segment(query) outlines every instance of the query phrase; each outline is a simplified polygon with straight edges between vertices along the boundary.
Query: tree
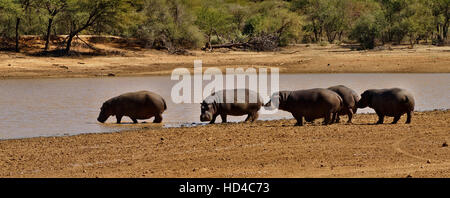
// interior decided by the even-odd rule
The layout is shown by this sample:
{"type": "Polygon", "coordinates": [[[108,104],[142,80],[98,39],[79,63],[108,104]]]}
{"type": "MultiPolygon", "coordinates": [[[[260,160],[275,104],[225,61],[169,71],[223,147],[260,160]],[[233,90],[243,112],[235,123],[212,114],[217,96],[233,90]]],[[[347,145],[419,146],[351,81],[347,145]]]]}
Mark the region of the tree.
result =
{"type": "Polygon", "coordinates": [[[229,32],[230,28],[231,16],[224,12],[223,9],[214,7],[209,5],[202,5],[196,12],[197,17],[195,23],[204,34],[207,39],[206,47],[211,47],[211,40],[213,36],[216,36],[219,40],[221,35],[229,32]]]}
{"type": "Polygon", "coordinates": [[[289,6],[286,2],[274,1],[265,1],[256,6],[255,14],[249,18],[244,29],[244,34],[248,34],[252,37],[270,37],[275,38],[279,46],[284,46],[288,44],[293,40],[297,39],[301,33],[301,19],[299,15],[289,10],[289,6]]]}
{"type": "Polygon", "coordinates": [[[438,44],[444,44],[446,41],[448,34],[450,14],[450,0],[434,0],[429,2],[429,6],[431,7],[434,19],[434,23],[436,30],[436,37],[438,44]]]}
{"type": "Polygon", "coordinates": [[[351,39],[357,40],[361,45],[362,50],[363,49],[372,49],[374,48],[376,44],[376,40],[380,35],[381,26],[380,26],[377,18],[379,18],[381,14],[380,13],[376,13],[374,14],[368,14],[361,16],[355,24],[353,28],[349,37],[351,39]]]}
{"type": "Polygon", "coordinates": [[[326,6],[326,10],[327,14],[325,15],[324,16],[323,23],[325,32],[328,42],[332,43],[336,38],[337,36],[342,34],[346,27],[347,11],[348,10],[347,1],[337,0],[330,0],[332,1],[328,1],[328,3],[326,6]]]}
{"type": "Polygon", "coordinates": [[[211,39],[213,35],[218,36],[218,37],[222,34],[226,33],[229,29],[229,26],[230,16],[222,11],[223,10],[209,6],[205,5],[198,9],[196,13],[197,19],[195,23],[205,35],[207,39],[207,47],[211,49],[211,39]]]}
{"type": "Polygon", "coordinates": [[[148,0],[145,4],[141,13],[143,20],[137,29],[136,36],[141,40],[152,47],[158,49],[166,49],[171,53],[176,53],[183,48],[194,48],[199,47],[203,41],[203,36],[198,27],[194,25],[194,17],[185,1],[179,0],[148,0]]]}
{"type": "Polygon", "coordinates": [[[16,17],[15,28],[15,50],[16,52],[20,52],[19,44],[20,38],[20,26],[22,19],[26,14],[28,12],[32,2],[30,1],[32,0],[16,0],[12,2],[16,4],[16,9],[14,9],[16,17]]]}
{"type": "Polygon", "coordinates": [[[318,42],[322,41],[322,37],[325,24],[325,19],[328,14],[328,4],[331,3],[327,0],[294,0],[292,5],[294,10],[305,16],[308,22],[305,26],[304,30],[307,32],[312,32],[313,36],[313,41],[318,42]]]}
{"type": "Polygon", "coordinates": [[[432,31],[433,27],[433,21],[432,12],[423,2],[416,0],[410,0],[408,6],[402,13],[403,17],[400,23],[402,28],[405,32],[408,37],[410,42],[411,48],[413,48],[415,43],[421,38],[425,38],[428,32],[432,31]]]}
{"type": "Polygon", "coordinates": [[[73,38],[77,35],[82,31],[97,24],[108,24],[112,25],[120,23],[123,17],[129,12],[130,8],[130,4],[128,1],[118,0],[98,0],[94,1],[86,0],[67,0],[67,6],[63,14],[62,19],[62,25],[65,25],[68,29],[68,36],[66,42],[65,52],[67,55],[70,51],[73,38]]]}
{"type": "Polygon", "coordinates": [[[13,0],[4,0],[0,1],[0,36],[6,38],[10,38],[14,37],[14,33],[10,30],[15,30],[15,23],[18,13],[19,9],[19,5],[13,0]]]}
{"type": "Polygon", "coordinates": [[[46,35],[46,40],[45,44],[44,51],[47,51],[49,47],[49,43],[51,34],[52,25],[56,15],[62,11],[63,11],[67,4],[66,0],[44,0],[41,5],[47,12],[48,14],[48,21],[46,35]]]}
{"type": "Polygon", "coordinates": [[[247,21],[250,16],[250,6],[246,5],[234,4],[235,3],[231,4],[227,4],[227,12],[230,13],[231,18],[230,23],[231,21],[230,27],[231,31],[230,34],[226,34],[225,37],[233,43],[236,42],[243,42],[246,40],[246,36],[242,33],[245,26],[245,22],[247,21]]]}

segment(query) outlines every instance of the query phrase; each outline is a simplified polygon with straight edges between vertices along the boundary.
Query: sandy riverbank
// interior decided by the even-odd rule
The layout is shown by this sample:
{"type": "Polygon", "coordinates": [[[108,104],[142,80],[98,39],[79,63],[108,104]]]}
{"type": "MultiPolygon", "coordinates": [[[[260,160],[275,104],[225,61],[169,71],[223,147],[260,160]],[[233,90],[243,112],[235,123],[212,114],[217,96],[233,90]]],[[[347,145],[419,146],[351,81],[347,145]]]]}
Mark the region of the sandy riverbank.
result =
{"type": "MultiPolygon", "coordinates": [[[[116,51],[122,55],[100,56],[56,57],[41,57],[9,52],[0,52],[0,79],[19,78],[46,78],[79,77],[125,76],[170,75],[173,69],[180,67],[193,68],[193,61],[198,59],[203,61],[203,67],[218,67],[223,69],[227,67],[278,67],[282,73],[438,73],[450,73],[450,46],[439,47],[426,45],[418,45],[413,49],[409,49],[407,45],[395,46],[381,50],[357,51],[344,46],[330,45],[326,46],[310,45],[297,45],[284,48],[276,52],[255,52],[219,50],[213,52],[195,51],[190,51],[190,55],[170,55],[165,52],[153,50],[124,50],[118,46],[105,48],[116,51]]],[[[105,45],[95,45],[100,48],[105,45]]]]}
{"type": "Polygon", "coordinates": [[[242,123],[219,124],[187,128],[162,128],[161,125],[149,124],[141,125],[148,128],[125,132],[98,134],[88,134],[75,136],[34,138],[0,141],[0,177],[408,177],[450,177],[450,147],[446,146],[450,141],[450,109],[445,111],[415,112],[412,125],[403,124],[406,119],[404,115],[398,124],[371,125],[378,119],[372,114],[357,114],[352,125],[343,123],[327,126],[316,124],[299,127],[293,127],[295,120],[261,121],[246,124],[242,123]]]}

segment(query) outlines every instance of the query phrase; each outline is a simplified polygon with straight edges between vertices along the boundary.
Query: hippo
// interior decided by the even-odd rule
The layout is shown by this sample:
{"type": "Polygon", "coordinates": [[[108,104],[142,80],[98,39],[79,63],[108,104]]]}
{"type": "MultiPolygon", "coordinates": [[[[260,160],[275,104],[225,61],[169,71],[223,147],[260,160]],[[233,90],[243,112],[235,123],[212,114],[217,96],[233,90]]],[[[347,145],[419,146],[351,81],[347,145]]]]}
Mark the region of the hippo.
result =
{"type": "MultiPolygon", "coordinates": [[[[348,115],[348,119],[347,123],[352,123],[352,118],[355,113],[356,115],[357,110],[356,103],[360,100],[360,96],[353,90],[343,85],[336,85],[338,86],[333,86],[326,89],[328,89],[337,93],[343,100],[343,106],[339,112],[339,115],[348,115]]],[[[339,123],[340,119],[339,120],[339,116],[337,116],[336,122],[339,123]]]]}
{"type": "Polygon", "coordinates": [[[248,89],[229,89],[227,90],[221,90],[213,93],[209,96],[205,98],[201,104],[201,113],[200,118],[201,122],[211,121],[208,123],[212,124],[215,123],[216,117],[220,115],[223,124],[227,122],[227,115],[236,116],[248,115],[244,122],[250,121],[253,122],[258,119],[258,112],[263,104],[261,97],[255,92],[248,89]],[[228,95],[230,101],[226,100],[228,95]],[[234,98],[230,97],[234,95],[234,98]]]}
{"type": "Polygon", "coordinates": [[[332,124],[337,119],[338,113],[343,105],[343,99],[336,93],[330,90],[321,88],[317,88],[313,89],[290,91],[281,91],[272,95],[271,100],[264,107],[272,107],[273,105],[278,106],[278,109],[290,112],[297,121],[296,126],[303,126],[303,118],[304,116],[306,121],[310,122],[318,118],[324,118],[324,125],[332,124]]]}
{"type": "Polygon", "coordinates": [[[407,91],[403,89],[397,88],[392,88],[390,89],[370,89],[365,91],[361,94],[361,98],[357,104],[357,108],[362,108],[369,107],[374,109],[379,118],[376,124],[382,124],[384,121],[384,116],[394,117],[392,124],[396,124],[402,115],[406,113],[407,115],[407,119],[406,124],[411,123],[412,113],[414,111],[415,101],[413,95],[407,91]]]}
{"type": "Polygon", "coordinates": [[[120,123],[123,116],[127,116],[131,118],[134,123],[138,123],[137,119],[150,119],[151,117],[155,117],[153,123],[162,123],[162,114],[167,108],[165,100],[159,95],[155,93],[148,91],[139,91],[135,92],[126,93],[110,99],[103,103],[101,110],[97,119],[99,122],[103,123],[111,116],[116,116],[117,123],[120,123]]]}

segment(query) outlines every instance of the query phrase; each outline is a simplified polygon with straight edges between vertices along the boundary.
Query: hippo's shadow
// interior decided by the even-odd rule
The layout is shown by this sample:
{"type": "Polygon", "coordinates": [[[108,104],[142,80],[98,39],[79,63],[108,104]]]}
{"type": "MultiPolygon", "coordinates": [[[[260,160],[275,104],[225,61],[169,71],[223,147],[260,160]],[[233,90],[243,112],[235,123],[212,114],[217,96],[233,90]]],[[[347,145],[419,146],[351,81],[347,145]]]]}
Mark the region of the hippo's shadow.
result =
{"type": "Polygon", "coordinates": [[[104,125],[108,125],[115,126],[113,125],[120,126],[131,126],[135,125],[135,126],[152,124],[161,124],[159,123],[153,123],[151,120],[150,122],[146,121],[141,121],[143,122],[136,122],[138,123],[130,122],[124,122],[118,123],[114,122],[108,123],[104,123],[104,125]]]}
{"type": "Polygon", "coordinates": [[[374,123],[355,123],[357,124],[353,123],[352,125],[364,125],[368,126],[373,125],[392,125],[403,124],[401,123],[393,123],[388,122],[380,124],[374,123]]]}
{"type": "Polygon", "coordinates": [[[353,123],[352,125],[368,126],[373,125],[380,125],[376,123],[353,123]]]}

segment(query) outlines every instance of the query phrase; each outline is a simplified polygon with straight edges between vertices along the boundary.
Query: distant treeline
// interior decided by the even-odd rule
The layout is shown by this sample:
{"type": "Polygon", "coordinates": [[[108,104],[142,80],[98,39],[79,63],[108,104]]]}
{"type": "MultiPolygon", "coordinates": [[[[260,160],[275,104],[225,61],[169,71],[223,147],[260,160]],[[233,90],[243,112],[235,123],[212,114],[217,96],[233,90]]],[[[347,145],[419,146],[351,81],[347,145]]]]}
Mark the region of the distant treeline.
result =
{"type": "Polygon", "coordinates": [[[59,49],[69,53],[73,38],[80,34],[111,35],[137,39],[146,47],[175,51],[181,49],[203,48],[207,49],[219,46],[240,46],[263,50],[295,43],[325,43],[358,42],[363,49],[372,48],[379,44],[408,42],[412,46],[420,41],[438,45],[445,44],[448,36],[450,9],[450,0],[284,0],[175,0],[0,0],[0,37],[16,43],[15,50],[20,51],[20,35],[41,35],[46,42],[44,50],[48,51],[52,35],[67,35],[59,49]]]}

